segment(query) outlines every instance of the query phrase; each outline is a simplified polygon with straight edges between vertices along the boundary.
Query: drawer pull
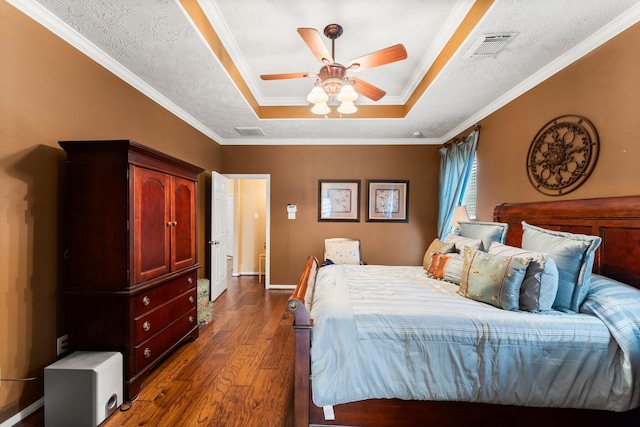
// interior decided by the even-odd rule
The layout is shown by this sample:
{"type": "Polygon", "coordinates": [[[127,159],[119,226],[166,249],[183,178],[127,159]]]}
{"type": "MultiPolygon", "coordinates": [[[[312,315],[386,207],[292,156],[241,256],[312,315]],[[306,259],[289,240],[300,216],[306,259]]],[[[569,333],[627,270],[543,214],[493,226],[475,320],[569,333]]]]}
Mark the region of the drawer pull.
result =
{"type": "Polygon", "coordinates": [[[145,331],[149,331],[151,329],[151,325],[149,321],[145,321],[143,325],[143,330],[145,331]]]}
{"type": "Polygon", "coordinates": [[[143,353],[143,354],[145,358],[149,358],[151,356],[151,352],[150,348],[146,347],[143,353]]]}
{"type": "Polygon", "coordinates": [[[190,324],[193,324],[194,320],[194,317],[193,316],[189,316],[189,320],[188,318],[190,324]]]}
{"type": "Polygon", "coordinates": [[[194,303],[194,298],[193,296],[189,296],[189,301],[190,303],[194,303]]]}
{"type": "Polygon", "coordinates": [[[148,296],[144,296],[142,301],[144,306],[148,306],[150,303],[151,302],[149,297],[148,296]]]}
{"type": "Polygon", "coordinates": [[[192,277],[188,277],[187,281],[190,285],[191,284],[193,283],[193,279],[192,277]]]}

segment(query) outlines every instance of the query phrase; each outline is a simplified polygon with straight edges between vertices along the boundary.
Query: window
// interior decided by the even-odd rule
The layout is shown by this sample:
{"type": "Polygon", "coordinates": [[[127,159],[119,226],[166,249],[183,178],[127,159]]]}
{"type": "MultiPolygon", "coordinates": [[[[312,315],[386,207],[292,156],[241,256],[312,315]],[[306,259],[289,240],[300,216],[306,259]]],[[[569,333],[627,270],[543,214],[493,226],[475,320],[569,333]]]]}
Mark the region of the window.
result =
{"type": "Polygon", "coordinates": [[[471,176],[468,183],[462,205],[466,206],[467,212],[471,220],[476,220],[477,217],[476,212],[476,181],[477,161],[477,157],[474,157],[471,176]]]}

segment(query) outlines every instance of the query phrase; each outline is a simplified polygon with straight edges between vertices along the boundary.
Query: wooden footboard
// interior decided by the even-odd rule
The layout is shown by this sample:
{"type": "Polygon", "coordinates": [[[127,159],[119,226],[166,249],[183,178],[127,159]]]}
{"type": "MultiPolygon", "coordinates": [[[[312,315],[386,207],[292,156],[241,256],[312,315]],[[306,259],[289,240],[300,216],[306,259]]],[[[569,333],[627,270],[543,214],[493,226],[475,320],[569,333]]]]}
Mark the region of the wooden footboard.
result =
{"type": "Polygon", "coordinates": [[[316,257],[309,256],[294,293],[289,300],[287,307],[294,315],[295,348],[294,389],[294,427],[309,426],[310,414],[311,390],[310,383],[310,355],[312,320],[310,316],[310,312],[318,264],[316,257]]]}
{"type": "MultiPolygon", "coordinates": [[[[314,325],[310,315],[318,263],[314,257],[309,257],[296,289],[288,303],[288,309],[294,314],[295,346],[295,427],[310,426],[356,426],[379,427],[418,426],[480,426],[510,425],[544,427],[575,425],[640,426],[640,408],[622,413],[583,409],[542,408],[459,402],[409,401],[394,399],[373,399],[334,406],[335,421],[324,420],[323,410],[313,404],[311,394],[310,363],[311,332],[314,325]]],[[[626,282],[640,288],[640,268],[637,260],[640,256],[640,196],[584,200],[498,205],[494,212],[494,220],[509,223],[510,227],[507,244],[519,245],[522,229],[519,223],[524,220],[531,224],[562,231],[599,235],[604,240],[596,256],[594,271],[626,282]]]]}

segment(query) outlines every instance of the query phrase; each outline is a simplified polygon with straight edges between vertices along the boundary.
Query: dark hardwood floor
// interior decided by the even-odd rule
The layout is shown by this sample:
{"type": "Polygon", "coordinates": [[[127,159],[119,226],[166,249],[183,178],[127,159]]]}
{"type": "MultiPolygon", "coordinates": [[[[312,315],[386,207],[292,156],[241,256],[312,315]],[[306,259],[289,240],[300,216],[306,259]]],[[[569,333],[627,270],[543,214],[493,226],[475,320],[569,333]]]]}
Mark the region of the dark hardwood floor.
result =
{"type": "MultiPolygon", "coordinates": [[[[200,337],[195,341],[186,343],[150,373],[138,397],[125,412],[126,405],[104,422],[100,427],[135,426],[217,426],[260,426],[287,427],[293,425],[293,341],[292,316],[286,309],[286,302],[292,291],[273,290],[265,291],[255,275],[228,279],[228,290],[214,302],[214,322],[200,327],[200,337]]],[[[26,427],[44,427],[44,413],[42,409],[15,426],[26,427]]]]}

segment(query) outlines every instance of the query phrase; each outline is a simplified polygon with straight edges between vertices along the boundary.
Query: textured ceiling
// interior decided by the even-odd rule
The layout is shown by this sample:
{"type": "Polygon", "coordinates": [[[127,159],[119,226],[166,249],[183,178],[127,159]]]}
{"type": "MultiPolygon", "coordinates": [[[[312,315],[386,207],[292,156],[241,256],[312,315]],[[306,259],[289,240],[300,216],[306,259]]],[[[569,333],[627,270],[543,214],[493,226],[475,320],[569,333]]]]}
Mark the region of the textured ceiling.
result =
{"type": "MultiPolygon", "coordinates": [[[[640,20],[640,0],[408,0],[401,2],[386,0],[72,0],[6,0],[160,104],[222,144],[407,144],[444,142],[640,20]],[[361,96],[357,101],[359,117],[325,118],[309,116],[305,97],[313,85],[313,79],[261,81],[260,74],[318,71],[321,66],[296,32],[297,27],[317,28],[320,33],[330,22],[344,26],[344,34],[335,42],[336,61],[341,63],[397,43],[403,43],[409,55],[406,60],[363,71],[356,76],[387,91],[387,95],[375,103],[361,96]],[[515,33],[511,42],[496,57],[469,58],[472,48],[484,34],[515,33]],[[235,127],[259,127],[265,136],[240,136],[235,127]],[[412,136],[420,131],[422,138],[412,136]]],[[[331,41],[323,38],[331,52],[331,41]]]]}

